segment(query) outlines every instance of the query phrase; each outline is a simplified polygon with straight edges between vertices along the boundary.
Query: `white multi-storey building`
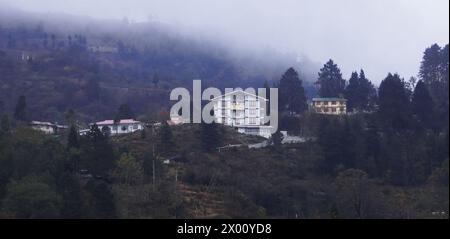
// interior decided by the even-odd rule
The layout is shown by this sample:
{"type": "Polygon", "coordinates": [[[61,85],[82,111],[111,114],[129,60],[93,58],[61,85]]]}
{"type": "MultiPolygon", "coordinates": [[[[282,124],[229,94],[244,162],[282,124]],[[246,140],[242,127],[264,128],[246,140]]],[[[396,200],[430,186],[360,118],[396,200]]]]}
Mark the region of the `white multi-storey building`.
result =
{"type": "Polygon", "coordinates": [[[267,99],[241,90],[237,90],[212,99],[214,103],[214,114],[217,123],[219,123],[234,127],[241,133],[261,136],[269,139],[271,135],[271,126],[264,125],[264,120],[265,114],[264,109],[267,99]]]}

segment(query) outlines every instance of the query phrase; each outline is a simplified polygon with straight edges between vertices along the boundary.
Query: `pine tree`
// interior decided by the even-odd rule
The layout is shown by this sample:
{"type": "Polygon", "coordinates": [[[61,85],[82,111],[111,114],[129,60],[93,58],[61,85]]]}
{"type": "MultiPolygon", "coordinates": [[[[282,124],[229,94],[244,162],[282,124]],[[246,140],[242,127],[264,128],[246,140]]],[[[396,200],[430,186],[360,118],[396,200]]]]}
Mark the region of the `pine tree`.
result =
{"type": "Polygon", "coordinates": [[[410,127],[410,120],[412,115],[411,110],[410,102],[406,92],[405,84],[398,74],[392,75],[390,72],[387,77],[381,82],[379,89],[379,110],[378,112],[381,120],[385,126],[391,129],[397,130],[406,129],[410,127]]]}
{"type": "Polygon", "coordinates": [[[415,87],[412,99],[412,109],[414,114],[417,118],[419,122],[423,127],[428,128],[432,126],[433,122],[433,114],[434,104],[432,99],[424,82],[420,80],[415,87]]]}
{"type": "Polygon", "coordinates": [[[345,81],[342,77],[340,70],[336,64],[330,59],[319,72],[319,77],[317,82],[320,86],[319,93],[320,97],[342,97],[344,93],[345,87],[345,81]]]}
{"type": "Polygon", "coordinates": [[[280,109],[283,111],[287,111],[291,114],[297,114],[302,113],[307,110],[306,95],[301,81],[297,72],[293,68],[289,68],[286,72],[282,77],[280,81],[279,89],[280,97],[280,109]]]}
{"type": "Polygon", "coordinates": [[[449,65],[448,44],[443,48],[436,44],[434,44],[425,50],[421,64],[419,75],[420,79],[424,82],[427,87],[429,91],[431,96],[444,114],[448,112],[449,90],[449,70],[448,72],[449,65]]]}
{"type": "Polygon", "coordinates": [[[434,44],[425,50],[419,73],[420,79],[424,81],[424,83],[432,90],[430,91],[434,92],[438,86],[439,87],[441,81],[442,81],[440,73],[441,57],[441,48],[438,44],[434,44]]]}
{"type": "Polygon", "coordinates": [[[21,121],[25,121],[27,120],[26,109],[27,106],[26,101],[26,97],[22,95],[19,98],[15,108],[14,117],[16,120],[21,121]]]}
{"type": "Polygon", "coordinates": [[[87,134],[84,142],[81,146],[81,150],[82,154],[81,156],[82,162],[82,166],[94,175],[103,176],[107,175],[114,166],[114,156],[113,149],[109,141],[109,138],[100,130],[96,124],[92,125],[90,130],[87,134]]]}
{"type": "Polygon", "coordinates": [[[356,108],[356,105],[358,105],[360,90],[360,84],[358,74],[357,72],[353,72],[349,80],[349,83],[345,90],[345,97],[348,101],[347,102],[347,111],[351,111],[356,108]]]}
{"type": "Polygon", "coordinates": [[[348,101],[347,104],[347,109],[349,110],[364,111],[368,111],[373,109],[376,103],[376,92],[375,88],[371,82],[366,78],[363,70],[361,70],[359,76],[358,76],[357,72],[353,72],[348,85],[345,90],[345,96],[348,101]]]}

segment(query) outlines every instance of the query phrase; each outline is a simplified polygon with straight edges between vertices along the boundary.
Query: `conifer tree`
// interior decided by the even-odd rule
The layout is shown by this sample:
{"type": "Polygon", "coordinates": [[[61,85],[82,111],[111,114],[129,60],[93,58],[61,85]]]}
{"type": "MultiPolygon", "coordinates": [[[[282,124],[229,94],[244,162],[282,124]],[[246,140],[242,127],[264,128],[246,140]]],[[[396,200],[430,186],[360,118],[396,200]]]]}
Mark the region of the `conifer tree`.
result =
{"type": "Polygon", "coordinates": [[[345,87],[345,81],[342,77],[339,67],[330,59],[319,72],[319,77],[317,83],[320,87],[319,92],[320,97],[342,97],[344,93],[345,87]]]}
{"type": "Polygon", "coordinates": [[[280,108],[282,111],[286,111],[292,114],[297,114],[302,113],[307,110],[306,95],[302,84],[302,80],[300,79],[298,74],[293,68],[289,68],[286,72],[282,77],[280,81],[279,88],[279,96],[280,108]]]}
{"type": "Polygon", "coordinates": [[[412,110],[419,122],[422,126],[428,128],[432,126],[433,122],[433,114],[434,104],[432,99],[424,82],[423,81],[419,81],[416,86],[412,98],[412,110]]]}
{"type": "Polygon", "coordinates": [[[397,130],[400,130],[409,128],[411,124],[411,108],[409,99],[406,91],[405,84],[398,74],[392,75],[390,72],[387,77],[381,82],[379,90],[379,111],[378,111],[380,119],[386,128],[397,130]]]}

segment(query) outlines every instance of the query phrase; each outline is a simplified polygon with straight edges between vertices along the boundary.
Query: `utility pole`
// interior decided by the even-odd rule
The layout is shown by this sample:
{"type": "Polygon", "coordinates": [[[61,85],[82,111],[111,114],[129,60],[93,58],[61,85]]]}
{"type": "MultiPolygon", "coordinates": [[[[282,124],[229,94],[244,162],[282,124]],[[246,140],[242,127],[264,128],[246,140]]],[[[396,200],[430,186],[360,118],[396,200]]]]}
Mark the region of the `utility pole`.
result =
{"type": "Polygon", "coordinates": [[[175,183],[177,183],[178,179],[178,169],[175,169],[175,183]]]}

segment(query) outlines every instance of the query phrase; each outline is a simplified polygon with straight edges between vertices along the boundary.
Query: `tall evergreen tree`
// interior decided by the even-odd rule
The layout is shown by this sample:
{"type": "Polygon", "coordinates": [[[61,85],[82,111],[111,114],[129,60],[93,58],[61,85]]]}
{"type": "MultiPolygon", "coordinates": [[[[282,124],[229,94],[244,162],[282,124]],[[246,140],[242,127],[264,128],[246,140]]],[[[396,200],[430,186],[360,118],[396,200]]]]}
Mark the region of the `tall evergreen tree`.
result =
{"type": "Polygon", "coordinates": [[[400,129],[405,129],[409,127],[411,122],[410,120],[412,115],[411,110],[410,102],[406,91],[405,84],[398,74],[392,75],[390,72],[387,77],[381,82],[379,89],[379,112],[380,119],[385,126],[391,129],[397,130],[400,129]]]}
{"type": "Polygon", "coordinates": [[[110,170],[114,167],[114,154],[113,149],[111,145],[107,136],[100,130],[95,123],[87,134],[81,147],[81,152],[82,166],[90,172],[95,175],[104,176],[108,174],[110,170]]]}
{"type": "Polygon", "coordinates": [[[448,112],[449,92],[449,70],[448,72],[449,65],[448,44],[443,48],[436,44],[434,44],[425,50],[421,64],[419,75],[420,79],[424,82],[428,89],[432,97],[439,107],[444,114],[448,112]]]}
{"type": "Polygon", "coordinates": [[[434,104],[432,99],[424,82],[423,81],[419,81],[416,86],[412,98],[412,109],[414,114],[417,118],[420,124],[424,127],[428,128],[432,126],[433,122],[433,114],[434,104]]]}
{"type": "Polygon", "coordinates": [[[347,110],[350,111],[356,108],[356,106],[359,102],[360,98],[358,97],[362,94],[360,94],[360,86],[359,77],[357,72],[352,72],[352,74],[349,80],[349,84],[347,86],[345,90],[345,97],[348,101],[347,102],[347,110]]]}
{"type": "Polygon", "coordinates": [[[26,98],[24,95],[21,95],[19,98],[15,108],[14,114],[14,118],[17,120],[21,121],[25,121],[27,120],[26,107],[27,107],[26,98]]]}
{"type": "Polygon", "coordinates": [[[301,113],[307,110],[306,95],[302,84],[302,80],[300,79],[298,74],[293,68],[289,68],[282,77],[280,81],[279,89],[280,97],[279,101],[280,103],[280,109],[283,111],[287,111],[292,114],[296,114],[301,113]]]}
{"type": "Polygon", "coordinates": [[[336,64],[330,59],[319,72],[319,77],[317,83],[320,87],[319,92],[320,97],[339,97],[343,96],[345,88],[345,81],[342,77],[340,70],[336,64]]]}
{"type": "Polygon", "coordinates": [[[366,78],[363,70],[361,70],[359,76],[358,76],[357,72],[353,72],[351,78],[349,79],[349,83],[345,90],[345,96],[348,101],[347,104],[347,109],[350,110],[363,111],[368,110],[372,110],[376,102],[376,92],[375,88],[371,82],[366,78]]]}
{"type": "Polygon", "coordinates": [[[442,76],[440,75],[441,57],[441,48],[438,44],[434,44],[425,50],[421,64],[419,75],[421,80],[423,80],[425,84],[429,87],[432,93],[435,94],[441,84],[442,80],[442,76]]]}

